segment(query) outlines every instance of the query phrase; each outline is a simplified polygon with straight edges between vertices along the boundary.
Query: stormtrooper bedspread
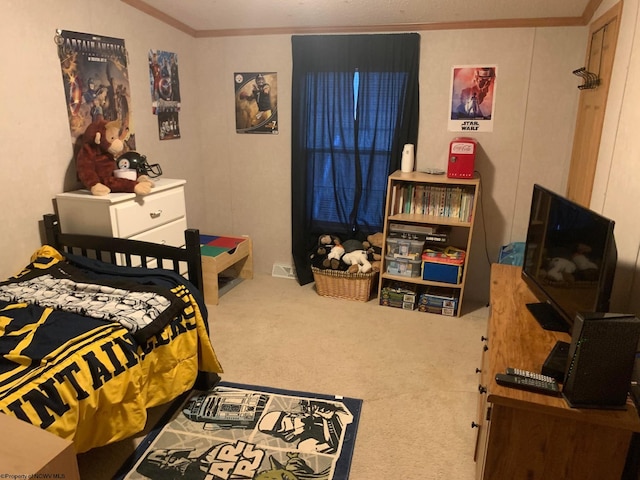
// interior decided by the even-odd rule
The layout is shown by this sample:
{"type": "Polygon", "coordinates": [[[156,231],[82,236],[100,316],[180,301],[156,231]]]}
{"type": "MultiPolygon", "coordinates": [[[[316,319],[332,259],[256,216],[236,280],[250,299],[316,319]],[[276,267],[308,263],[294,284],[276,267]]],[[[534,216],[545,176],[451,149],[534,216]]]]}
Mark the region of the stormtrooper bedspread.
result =
{"type": "Polygon", "coordinates": [[[16,277],[0,284],[0,301],[23,302],[103,320],[117,322],[132,332],[138,340],[143,341],[162,330],[180,311],[183,307],[177,296],[169,290],[150,285],[137,285],[130,280],[92,281],[88,279],[82,270],[71,264],[58,261],[53,257],[39,257],[16,277]]]}

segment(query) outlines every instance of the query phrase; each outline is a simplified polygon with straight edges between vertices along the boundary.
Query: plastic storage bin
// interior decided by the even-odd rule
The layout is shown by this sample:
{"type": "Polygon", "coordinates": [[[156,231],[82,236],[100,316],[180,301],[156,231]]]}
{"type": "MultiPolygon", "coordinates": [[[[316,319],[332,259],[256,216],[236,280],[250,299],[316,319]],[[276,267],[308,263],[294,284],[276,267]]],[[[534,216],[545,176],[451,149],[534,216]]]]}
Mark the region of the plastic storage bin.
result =
{"type": "Polygon", "coordinates": [[[399,237],[389,236],[386,242],[387,256],[401,258],[406,258],[412,260],[417,260],[421,257],[425,241],[399,237]]]}
{"type": "Polygon", "coordinates": [[[422,256],[422,277],[424,280],[435,281],[454,284],[459,284],[462,280],[462,270],[466,255],[465,252],[454,247],[448,247],[443,250],[426,250],[422,256]]]}
{"type": "Polygon", "coordinates": [[[400,276],[409,277],[420,277],[421,271],[421,259],[411,260],[407,258],[395,257],[386,254],[387,273],[400,276]]]}
{"type": "Polygon", "coordinates": [[[460,284],[462,277],[462,265],[449,264],[427,261],[423,261],[422,276],[423,280],[435,281],[454,284],[460,284]]]}

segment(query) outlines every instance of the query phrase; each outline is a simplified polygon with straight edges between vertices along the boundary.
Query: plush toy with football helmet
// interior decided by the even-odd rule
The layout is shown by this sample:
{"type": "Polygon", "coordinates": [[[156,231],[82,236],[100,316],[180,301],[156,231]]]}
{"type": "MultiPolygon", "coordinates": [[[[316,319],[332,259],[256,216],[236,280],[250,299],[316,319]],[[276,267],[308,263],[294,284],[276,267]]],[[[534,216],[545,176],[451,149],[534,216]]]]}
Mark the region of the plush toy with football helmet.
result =
{"type": "Polygon", "coordinates": [[[125,178],[117,178],[113,175],[116,168],[115,157],[123,151],[124,144],[119,135],[119,125],[115,122],[110,122],[100,119],[90,124],[83,135],[81,141],[81,147],[76,156],[76,166],[78,178],[86,188],[90,190],[93,195],[106,195],[112,192],[122,192],[135,193],[139,195],[146,195],[150,193],[153,183],[147,175],[138,176],[137,180],[132,180],[125,178]]]}
{"type": "Polygon", "coordinates": [[[129,151],[124,153],[118,157],[116,162],[119,169],[129,169],[136,170],[138,176],[147,176],[151,178],[155,178],[162,175],[162,170],[159,164],[149,164],[145,155],[142,155],[135,151],[129,151]]]}

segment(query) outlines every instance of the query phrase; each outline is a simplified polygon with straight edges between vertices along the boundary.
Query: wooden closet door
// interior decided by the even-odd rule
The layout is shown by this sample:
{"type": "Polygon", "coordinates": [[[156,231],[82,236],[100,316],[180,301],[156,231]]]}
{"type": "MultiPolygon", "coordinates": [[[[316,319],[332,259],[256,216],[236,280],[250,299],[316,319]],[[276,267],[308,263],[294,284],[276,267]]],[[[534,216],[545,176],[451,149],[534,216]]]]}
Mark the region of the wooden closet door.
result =
{"type": "Polygon", "coordinates": [[[595,89],[581,89],[567,188],[567,197],[572,200],[584,206],[589,208],[596,168],[607,99],[617,40],[622,3],[619,2],[602,16],[591,24],[585,67],[588,71],[599,75],[600,83],[595,89]]]}

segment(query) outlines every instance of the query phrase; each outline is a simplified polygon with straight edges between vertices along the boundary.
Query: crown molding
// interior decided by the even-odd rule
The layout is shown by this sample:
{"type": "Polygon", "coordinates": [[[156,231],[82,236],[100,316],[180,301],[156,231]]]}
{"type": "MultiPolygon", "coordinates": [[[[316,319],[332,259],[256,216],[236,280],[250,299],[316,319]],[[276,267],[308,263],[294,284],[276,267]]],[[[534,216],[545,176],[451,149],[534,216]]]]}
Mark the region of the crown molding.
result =
{"type": "Polygon", "coordinates": [[[299,27],[247,28],[207,30],[196,30],[170,16],[141,0],[120,0],[123,2],[195,38],[274,35],[337,34],[384,32],[395,32],[478,29],[558,27],[587,26],[603,0],[590,0],[581,16],[577,17],[560,17],[504,19],[469,21],[450,22],[387,24],[363,26],[299,27]]]}

